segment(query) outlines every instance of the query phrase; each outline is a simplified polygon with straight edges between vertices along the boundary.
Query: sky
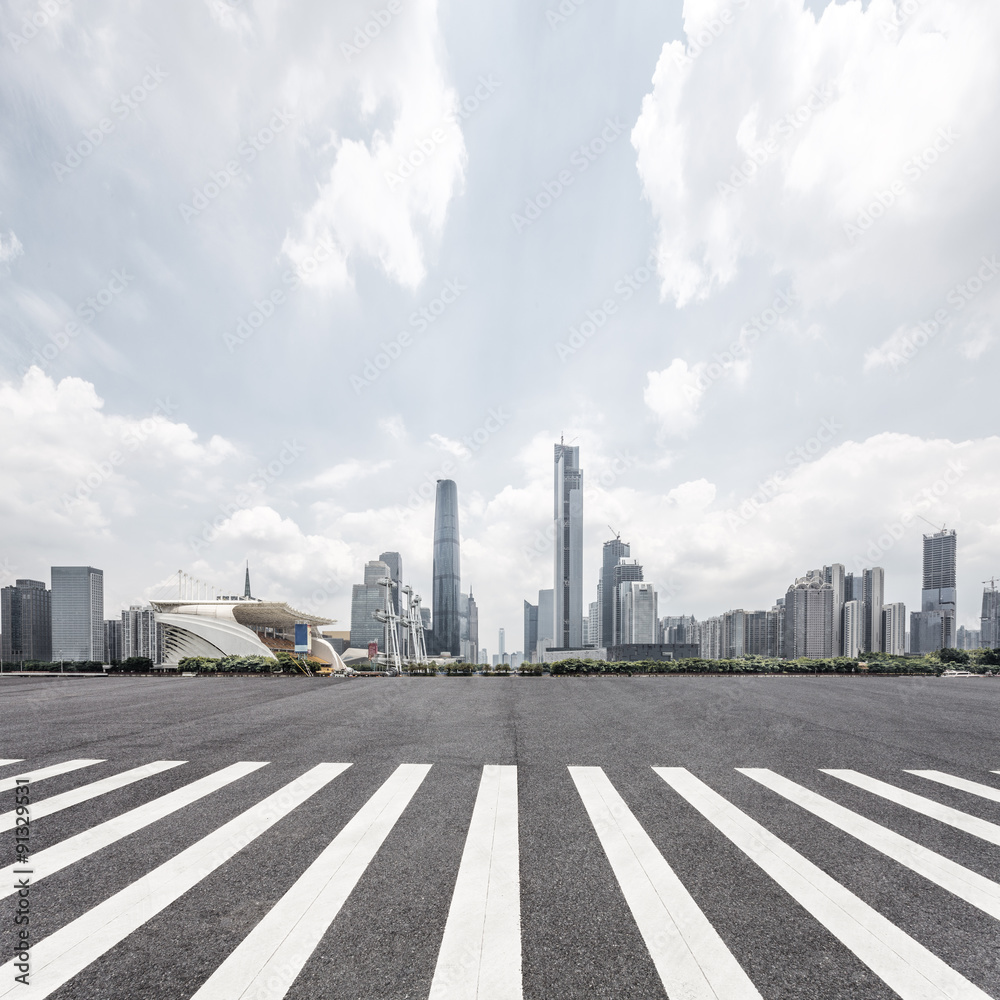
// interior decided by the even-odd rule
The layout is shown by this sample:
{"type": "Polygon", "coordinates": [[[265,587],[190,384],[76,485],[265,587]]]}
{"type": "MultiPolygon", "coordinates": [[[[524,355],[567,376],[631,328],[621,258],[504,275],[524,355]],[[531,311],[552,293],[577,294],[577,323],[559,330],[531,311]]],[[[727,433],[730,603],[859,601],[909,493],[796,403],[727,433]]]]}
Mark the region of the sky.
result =
{"type": "Polygon", "coordinates": [[[943,525],[958,530],[960,624],[977,628],[983,581],[1000,574],[1000,440],[995,427],[1000,307],[999,66],[1000,8],[994,0],[671,0],[526,2],[189,0],[169,5],[114,0],[2,0],[0,21],[0,577],[47,579],[50,565],[89,564],[105,570],[105,612],[168,593],[179,569],[226,592],[239,591],[248,559],[256,594],[349,624],[351,586],[382,550],[401,552],[404,578],[430,603],[434,480],[451,477],[459,486],[463,591],[473,588],[480,610],[480,643],[494,653],[499,626],[519,648],[523,600],[552,585],[552,451],[560,437],[579,445],[585,485],[585,602],[595,601],[602,542],[619,531],[659,591],[661,616],[766,608],[811,567],[886,567],[886,598],[919,610],[921,535],[943,525]]]}

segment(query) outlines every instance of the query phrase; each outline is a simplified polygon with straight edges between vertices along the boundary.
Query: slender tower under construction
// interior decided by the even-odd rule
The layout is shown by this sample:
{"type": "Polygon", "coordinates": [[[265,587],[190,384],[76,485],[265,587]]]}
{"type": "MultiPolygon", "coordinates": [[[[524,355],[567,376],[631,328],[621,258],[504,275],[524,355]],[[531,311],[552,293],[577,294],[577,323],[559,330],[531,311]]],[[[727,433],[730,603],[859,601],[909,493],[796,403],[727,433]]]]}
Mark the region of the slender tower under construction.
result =
{"type": "Polygon", "coordinates": [[[433,551],[433,626],[432,633],[433,651],[438,654],[447,652],[457,657],[461,655],[460,610],[460,554],[457,486],[453,480],[437,480],[436,492],[433,551]]]}

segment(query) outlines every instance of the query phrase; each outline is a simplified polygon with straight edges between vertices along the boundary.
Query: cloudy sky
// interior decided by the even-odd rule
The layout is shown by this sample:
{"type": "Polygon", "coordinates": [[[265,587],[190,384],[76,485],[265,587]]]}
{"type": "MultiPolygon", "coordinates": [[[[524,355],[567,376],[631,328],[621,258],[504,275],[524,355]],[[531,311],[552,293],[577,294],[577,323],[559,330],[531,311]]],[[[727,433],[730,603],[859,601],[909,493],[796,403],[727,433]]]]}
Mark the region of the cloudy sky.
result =
{"type": "Polygon", "coordinates": [[[284,599],[349,624],[350,587],[381,550],[401,551],[405,576],[429,601],[434,479],[455,478],[461,502],[462,580],[480,602],[480,642],[494,652],[499,625],[520,645],[521,601],[551,584],[552,443],[579,443],[585,475],[586,601],[594,600],[601,542],[619,530],[659,590],[662,615],[770,607],[797,575],[826,562],[886,567],[887,598],[918,607],[922,518],[959,530],[960,623],[976,626],[983,580],[1000,573],[1000,438],[995,434],[1000,306],[999,68],[1000,8],[994,0],[634,0],[506,0],[502,2],[195,0],[166,4],[98,0],[0,0],[0,576],[47,578],[50,564],[92,564],[105,569],[107,611],[160,593],[179,568],[225,589],[238,588],[249,557],[257,595],[284,599]]]}

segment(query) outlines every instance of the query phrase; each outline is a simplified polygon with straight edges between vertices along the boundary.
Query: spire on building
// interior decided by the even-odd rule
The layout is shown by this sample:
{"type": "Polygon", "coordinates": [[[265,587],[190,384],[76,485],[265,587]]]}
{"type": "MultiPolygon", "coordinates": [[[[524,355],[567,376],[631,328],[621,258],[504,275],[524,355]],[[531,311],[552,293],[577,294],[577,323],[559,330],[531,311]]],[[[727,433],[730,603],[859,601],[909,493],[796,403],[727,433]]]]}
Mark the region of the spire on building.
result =
{"type": "Polygon", "coordinates": [[[251,598],[251,590],[249,570],[249,565],[247,561],[245,578],[244,598],[247,599],[251,598]]]}

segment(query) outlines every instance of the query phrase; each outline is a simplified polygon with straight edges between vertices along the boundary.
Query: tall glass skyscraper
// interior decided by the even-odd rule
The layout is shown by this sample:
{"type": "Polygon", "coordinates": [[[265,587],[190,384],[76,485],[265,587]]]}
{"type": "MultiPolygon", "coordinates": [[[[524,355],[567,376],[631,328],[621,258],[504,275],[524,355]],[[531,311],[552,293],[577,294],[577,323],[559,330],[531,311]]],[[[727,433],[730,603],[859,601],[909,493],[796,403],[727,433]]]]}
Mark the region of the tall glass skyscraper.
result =
{"type": "Polygon", "coordinates": [[[554,647],[581,649],[584,645],[583,626],[583,474],[579,464],[579,448],[565,445],[562,441],[554,446],[554,647]]]}
{"type": "Polygon", "coordinates": [[[52,652],[51,635],[51,594],[46,588],[44,582],[26,579],[17,579],[14,586],[3,587],[0,591],[0,658],[4,661],[50,661],[52,652]]]}
{"type": "Polygon", "coordinates": [[[437,480],[436,492],[433,553],[433,651],[437,653],[448,652],[457,657],[461,655],[460,606],[460,553],[457,484],[451,480],[437,480]]]}
{"type": "MultiPolygon", "coordinates": [[[[630,557],[630,544],[622,541],[619,535],[615,538],[604,543],[600,587],[600,602],[601,606],[599,610],[600,622],[596,644],[608,646],[617,644],[614,625],[617,618],[614,572],[617,565],[624,559],[630,557]]],[[[640,574],[636,579],[642,579],[640,574]]]]}
{"type": "Polygon", "coordinates": [[[103,571],[89,566],[51,567],[51,585],[52,660],[103,662],[104,652],[103,571]]]}

